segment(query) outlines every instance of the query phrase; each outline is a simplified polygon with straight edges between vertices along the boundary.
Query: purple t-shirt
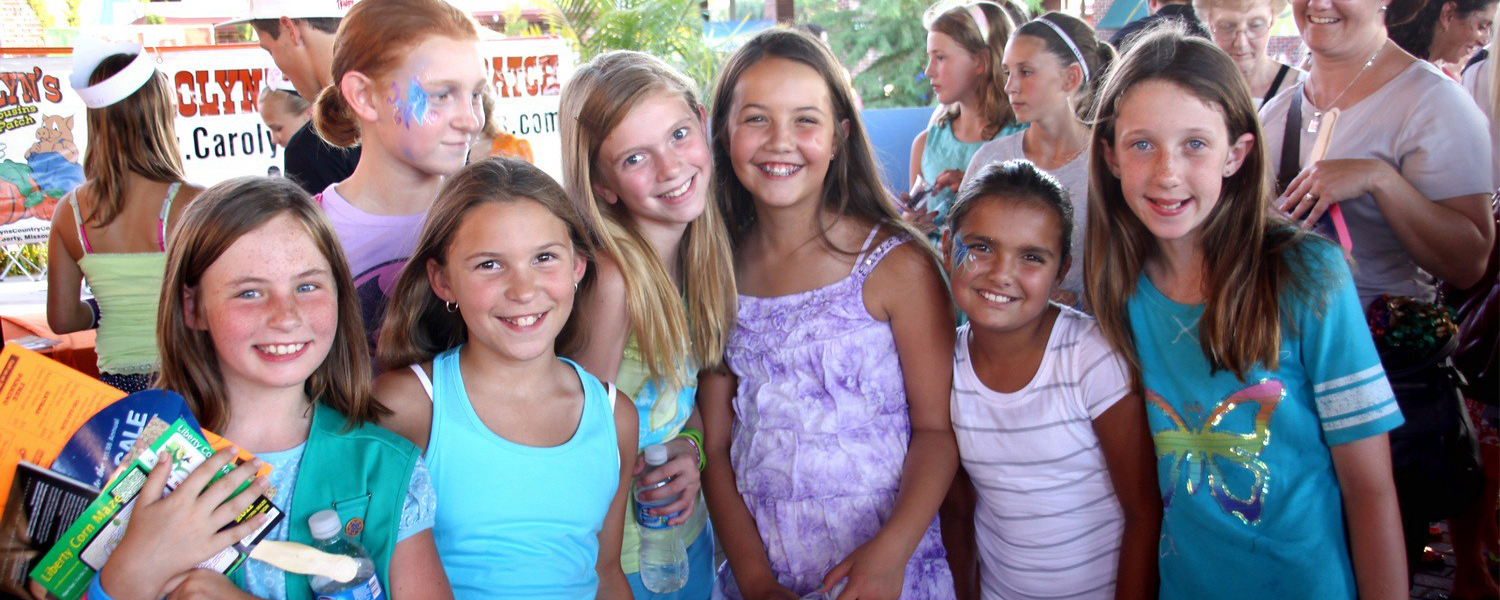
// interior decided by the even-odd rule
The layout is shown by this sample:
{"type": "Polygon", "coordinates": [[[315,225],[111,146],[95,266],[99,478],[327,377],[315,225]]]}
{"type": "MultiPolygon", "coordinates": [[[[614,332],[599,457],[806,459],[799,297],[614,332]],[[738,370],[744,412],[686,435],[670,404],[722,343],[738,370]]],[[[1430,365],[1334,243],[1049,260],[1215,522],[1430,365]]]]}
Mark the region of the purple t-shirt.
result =
{"type": "Polygon", "coordinates": [[[366,212],[352,205],[339,194],[336,188],[338,184],[331,184],[316,198],[328,217],[349,261],[370,347],[373,354],[387,300],[399,276],[400,272],[415,249],[426,213],[403,215],[379,215],[366,212]]]}

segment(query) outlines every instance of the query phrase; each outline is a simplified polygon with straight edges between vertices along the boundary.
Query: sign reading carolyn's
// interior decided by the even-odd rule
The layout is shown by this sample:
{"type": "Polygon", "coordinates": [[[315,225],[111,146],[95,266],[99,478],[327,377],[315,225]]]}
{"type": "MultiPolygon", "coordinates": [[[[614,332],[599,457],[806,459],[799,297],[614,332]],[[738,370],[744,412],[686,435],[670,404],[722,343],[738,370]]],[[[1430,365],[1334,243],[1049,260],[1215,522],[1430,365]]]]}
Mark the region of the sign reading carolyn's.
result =
{"type": "MultiPolygon", "coordinates": [[[[85,180],[81,164],[88,137],[85,105],[68,83],[72,57],[65,54],[0,56],[0,245],[46,241],[51,217],[59,199],[85,180]]],[[[279,174],[283,156],[258,114],[261,89],[281,77],[267,53],[253,45],[147,49],[156,55],[156,68],[173,83],[177,105],[176,131],[188,180],[208,186],[233,176],[279,174]]],[[[503,129],[530,142],[538,166],[556,178],[561,175],[561,152],[557,121],[561,83],[573,71],[574,56],[561,39],[550,37],[481,41],[480,52],[491,69],[497,121],[503,129]]]]}

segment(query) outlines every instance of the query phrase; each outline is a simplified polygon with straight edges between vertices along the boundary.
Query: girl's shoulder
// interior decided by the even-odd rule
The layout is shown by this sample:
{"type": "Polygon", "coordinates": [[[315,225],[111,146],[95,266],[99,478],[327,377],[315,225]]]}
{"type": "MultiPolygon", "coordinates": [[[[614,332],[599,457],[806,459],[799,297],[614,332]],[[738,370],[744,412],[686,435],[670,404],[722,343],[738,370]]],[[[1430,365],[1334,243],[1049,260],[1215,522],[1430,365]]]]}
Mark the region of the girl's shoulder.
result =
{"type": "Polygon", "coordinates": [[[373,385],[372,393],[390,412],[377,423],[421,448],[425,448],[430,437],[433,414],[433,403],[431,385],[434,370],[432,362],[417,365],[425,376],[425,381],[412,367],[404,367],[385,372],[376,378],[373,385]]]}

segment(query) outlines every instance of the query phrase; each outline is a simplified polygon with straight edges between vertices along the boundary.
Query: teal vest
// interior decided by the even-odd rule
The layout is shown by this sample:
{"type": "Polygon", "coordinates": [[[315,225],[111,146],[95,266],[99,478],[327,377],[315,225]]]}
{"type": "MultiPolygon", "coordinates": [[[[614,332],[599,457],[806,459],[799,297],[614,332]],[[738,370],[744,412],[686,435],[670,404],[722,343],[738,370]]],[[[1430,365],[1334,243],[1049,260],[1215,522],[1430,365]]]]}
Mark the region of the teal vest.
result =
{"type": "MultiPolygon", "coordinates": [[[[345,419],[338,411],[317,402],[310,432],[286,517],[289,521],[288,537],[290,541],[312,544],[307,518],[321,510],[334,507],[345,524],[345,533],[363,546],[374,562],[380,582],[388,597],[391,591],[388,573],[411,476],[420,452],[413,444],[388,430],[372,424],[364,424],[350,431],[344,431],[345,419]]],[[[308,577],[286,572],[286,600],[312,600],[308,577]]]]}

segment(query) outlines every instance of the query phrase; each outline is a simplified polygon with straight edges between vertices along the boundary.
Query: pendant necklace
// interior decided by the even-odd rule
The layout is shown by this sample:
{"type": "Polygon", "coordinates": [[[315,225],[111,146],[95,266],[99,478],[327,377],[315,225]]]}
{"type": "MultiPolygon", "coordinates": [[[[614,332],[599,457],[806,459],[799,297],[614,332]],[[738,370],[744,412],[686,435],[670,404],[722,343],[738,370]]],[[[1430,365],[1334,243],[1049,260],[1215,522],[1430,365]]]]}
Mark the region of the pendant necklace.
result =
{"type": "MultiPolygon", "coordinates": [[[[1350,82],[1328,106],[1329,109],[1333,108],[1352,87],[1358,80],[1374,63],[1386,46],[1383,42],[1382,44],[1364,65],[1356,75],[1350,82]]],[[[1307,128],[1308,133],[1316,134],[1318,132],[1321,122],[1326,110],[1315,110],[1307,128]]]]}

